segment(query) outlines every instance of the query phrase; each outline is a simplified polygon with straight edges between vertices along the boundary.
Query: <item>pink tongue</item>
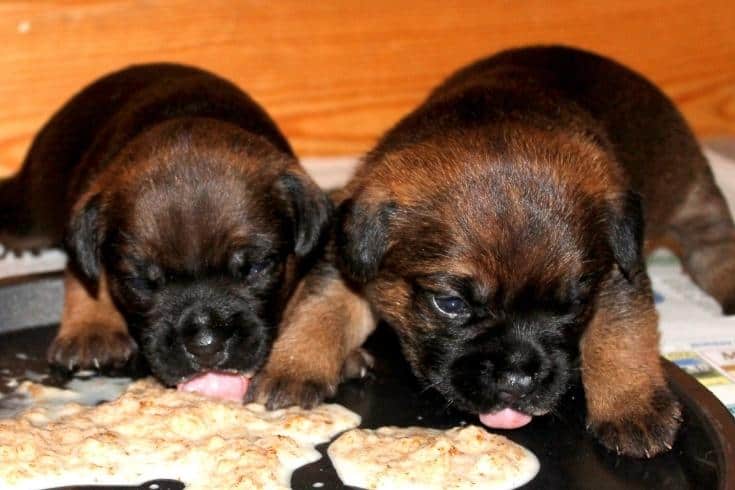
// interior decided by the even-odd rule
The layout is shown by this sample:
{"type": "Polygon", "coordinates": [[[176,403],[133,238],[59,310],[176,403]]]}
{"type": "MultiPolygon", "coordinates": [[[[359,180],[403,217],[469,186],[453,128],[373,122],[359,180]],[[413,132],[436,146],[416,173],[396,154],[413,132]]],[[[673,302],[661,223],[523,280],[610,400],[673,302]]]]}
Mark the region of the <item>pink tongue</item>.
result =
{"type": "Polygon", "coordinates": [[[514,429],[519,428],[527,424],[532,420],[532,416],[524,414],[509,408],[507,408],[497,412],[482,414],[479,416],[481,423],[491,428],[504,429],[514,429]]]}
{"type": "Polygon", "coordinates": [[[250,379],[242,375],[236,374],[210,372],[197,376],[177,386],[178,391],[191,392],[195,392],[209,397],[235,401],[242,401],[247,391],[250,379]]]}

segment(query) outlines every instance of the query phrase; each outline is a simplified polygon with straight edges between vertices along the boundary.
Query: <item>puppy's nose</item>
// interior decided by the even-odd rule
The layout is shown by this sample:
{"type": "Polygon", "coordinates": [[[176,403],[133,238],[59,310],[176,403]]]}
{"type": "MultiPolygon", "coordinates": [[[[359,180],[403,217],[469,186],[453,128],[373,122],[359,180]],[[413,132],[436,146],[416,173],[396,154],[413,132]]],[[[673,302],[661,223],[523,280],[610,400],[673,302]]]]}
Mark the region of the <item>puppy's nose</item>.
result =
{"type": "Polygon", "coordinates": [[[226,323],[221,321],[215,313],[207,309],[197,309],[188,313],[185,319],[181,334],[183,343],[188,352],[198,357],[204,364],[208,364],[214,360],[215,355],[221,351],[225,342],[232,336],[232,330],[226,323]]]}
{"type": "Polygon", "coordinates": [[[505,403],[512,403],[526,396],[532,391],[533,385],[533,380],[531,376],[524,373],[512,372],[502,374],[497,383],[497,388],[498,398],[505,403]]]}

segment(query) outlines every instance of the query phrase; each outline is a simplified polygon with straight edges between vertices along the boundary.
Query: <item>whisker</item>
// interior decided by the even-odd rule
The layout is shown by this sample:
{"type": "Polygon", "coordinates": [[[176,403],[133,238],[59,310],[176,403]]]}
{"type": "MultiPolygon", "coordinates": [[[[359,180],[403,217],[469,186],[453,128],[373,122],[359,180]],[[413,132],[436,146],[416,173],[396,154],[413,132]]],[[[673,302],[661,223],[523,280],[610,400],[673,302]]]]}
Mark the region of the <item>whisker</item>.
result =
{"type": "Polygon", "coordinates": [[[432,383],[431,383],[424,386],[419,392],[419,394],[423,394],[424,393],[430,389],[433,388],[438,385],[441,381],[437,381],[432,383]]]}
{"type": "Polygon", "coordinates": [[[448,399],[448,401],[446,405],[445,405],[443,410],[445,411],[449,409],[450,406],[454,403],[454,399],[448,399]]]}

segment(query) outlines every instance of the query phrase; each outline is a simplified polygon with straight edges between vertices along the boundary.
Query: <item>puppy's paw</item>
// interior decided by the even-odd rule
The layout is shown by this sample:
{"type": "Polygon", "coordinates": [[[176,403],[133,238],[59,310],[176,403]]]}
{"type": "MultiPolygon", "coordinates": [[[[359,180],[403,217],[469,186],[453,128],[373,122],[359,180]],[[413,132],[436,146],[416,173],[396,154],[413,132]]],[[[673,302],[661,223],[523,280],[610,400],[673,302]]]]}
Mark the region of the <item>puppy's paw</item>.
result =
{"type": "Polygon", "coordinates": [[[658,388],[647,405],[641,406],[639,402],[632,403],[630,411],[615,418],[595,420],[590,417],[588,428],[604,447],[621,455],[641,458],[650,458],[671,449],[682,421],[681,406],[667,388],[658,388]]]}
{"type": "Polygon", "coordinates": [[[80,328],[75,334],[59,335],[54,339],[47,352],[47,361],[52,365],[71,371],[79,369],[89,369],[120,368],[124,366],[137,351],[137,344],[127,333],[118,331],[107,332],[102,328],[80,328]]]}
{"type": "Polygon", "coordinates": [[[269,411],[294,405],[309,409],[319,405],[324,399],[335,395],[339,380],[328,380],[297,376],[280,373],[266,369],[254,377],[246,396],[246,402],[254,402],[264,404],[269,411]]]}
{"type": "Polygon", "coordinates": [[[363,348],[357,348],[350,353],[345,360],[342,368],[341,377],[342,380],[355,379],[361,379],[366,377],[368,373],[374,366],[375,362],[374,357],[363,348]]]}

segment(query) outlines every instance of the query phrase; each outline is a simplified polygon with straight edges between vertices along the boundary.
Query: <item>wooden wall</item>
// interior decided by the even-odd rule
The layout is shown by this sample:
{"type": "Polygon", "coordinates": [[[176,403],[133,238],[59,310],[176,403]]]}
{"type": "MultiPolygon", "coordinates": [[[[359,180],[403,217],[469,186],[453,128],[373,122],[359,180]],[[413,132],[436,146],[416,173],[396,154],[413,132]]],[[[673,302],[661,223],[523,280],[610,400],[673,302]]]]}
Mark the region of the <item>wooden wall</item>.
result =
{"type": "Polygon", "coordinates": [[[185,62],[209,68],[239,83],[270,111],[301,155],[354,155],[367,149],[379,134],[424,97],[428,89],[455,68],[498,49],[528,43],[564,43],[592,49],[614,57],[646,74],[674,97],[700,135],[735,134],[735,0],[641,0],[637,1],[537,0],[400,1],[396,0],[347,1],[325,0],[244,1],[182,0],[172,1],[72,0],[16,2],[0,1],[0,175],[15,171],[36,129],[73,93],[95,77],[128,64],[161,60],[185,62]]]}

